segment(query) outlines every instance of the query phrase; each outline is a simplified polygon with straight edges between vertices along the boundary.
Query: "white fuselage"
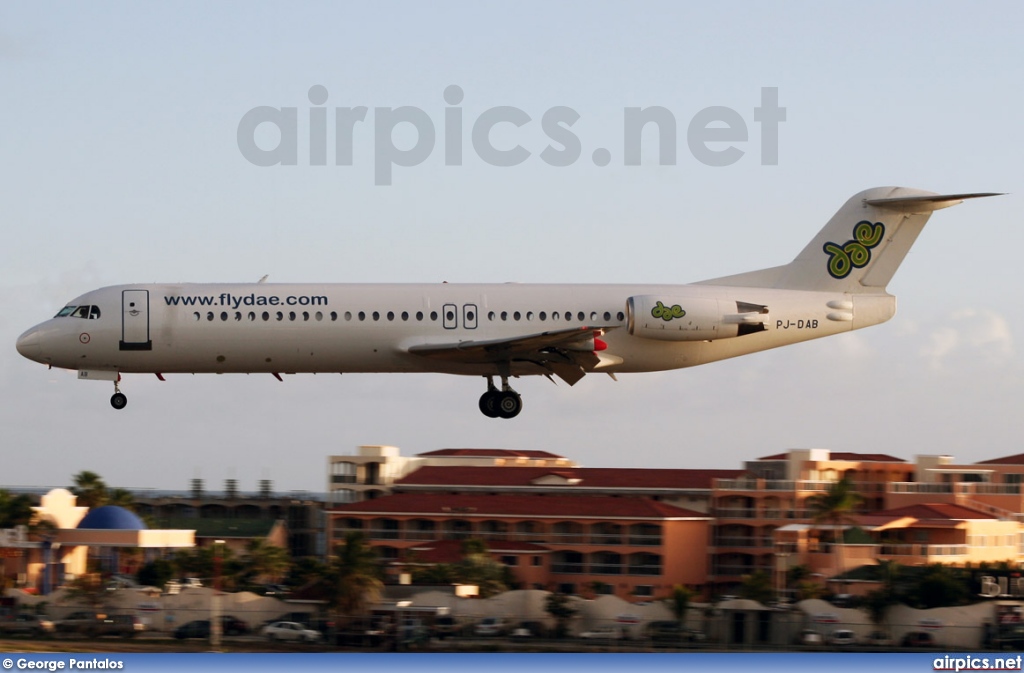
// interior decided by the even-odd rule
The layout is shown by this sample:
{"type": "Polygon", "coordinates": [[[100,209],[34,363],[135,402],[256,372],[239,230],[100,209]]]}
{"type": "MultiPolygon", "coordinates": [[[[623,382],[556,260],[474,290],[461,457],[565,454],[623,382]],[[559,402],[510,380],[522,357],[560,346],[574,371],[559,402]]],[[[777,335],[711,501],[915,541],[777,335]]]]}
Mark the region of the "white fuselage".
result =
{"type": "MultiPolygon", "coordinates": [[[[575,327],[593,327],[607,345],[594,371],[614,373],[668,370],[688,367],[861,328],[888,320],[895,312],[895,298],[885,293],[854,295],[840,293],[706,285],[531,285],[508,284],[166,284],[112,286],[85,293],[69,305],[97,307],[98,317],[59,316],[34,327],[19,338],[18,349],[27,357],[53,366],[83,371],[134,373],[258,373],[430,372],[470,375],[498,374],[495,364],[431,359],[409,351],[414,346],[507,339],[575,327]],[[713,299],[767,306],[762,331],[729,338],[675,341],[632,335],[627,328],[627,298],[653,294],[673,299],[713,299]]],[[[512,361],[509,375],[546,374],[529,361],[512,361]]]]}

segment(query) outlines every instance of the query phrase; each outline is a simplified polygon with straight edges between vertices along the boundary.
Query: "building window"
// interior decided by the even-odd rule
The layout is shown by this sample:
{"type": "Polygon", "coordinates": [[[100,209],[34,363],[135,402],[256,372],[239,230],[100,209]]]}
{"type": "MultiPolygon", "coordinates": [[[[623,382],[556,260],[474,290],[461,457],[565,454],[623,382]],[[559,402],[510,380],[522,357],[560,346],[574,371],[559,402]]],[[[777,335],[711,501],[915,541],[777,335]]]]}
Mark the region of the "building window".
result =
{"type": "Polygon", "coordinates": [[[653,597],[653,585],[636,585],[633,592],[633,595],[639,597],[653,597]]]}
{"type": "Polygon", "coordinates": [[[505,555],[500,557],[501,563],[507,566],[518,566],[518,558],[515,556],[509,555],[505,555]]]}

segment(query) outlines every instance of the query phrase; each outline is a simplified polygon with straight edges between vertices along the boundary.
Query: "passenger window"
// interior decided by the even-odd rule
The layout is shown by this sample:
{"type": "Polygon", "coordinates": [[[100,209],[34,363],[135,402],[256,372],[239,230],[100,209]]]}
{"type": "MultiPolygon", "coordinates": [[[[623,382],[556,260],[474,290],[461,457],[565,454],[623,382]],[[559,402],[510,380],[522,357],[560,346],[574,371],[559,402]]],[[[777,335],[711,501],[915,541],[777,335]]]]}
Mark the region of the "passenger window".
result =
{"type": "MultiPolygon", "coordinates": [[[[346,311],[344,314],[344,319],[347,321],[351,321],[352,317],[352,313],[350,311],[346,311]]],[[[332,319],[333,321],[333,316],[332,319]]]]}
{"type": "Polygon", "coordinates": [[[591,319],[590,317],[591,322],[596,322],[598,318],[598,316],[596,312],[591,312],[591,319]]]}
{"type": "Polygon", "coordinates": [[[437,321],[438,317],[438,315],[436,311],[432,311],[430,314],[430,319],[433,321],[437,321]]]}
{"type": "Polygon", "coordinates": [[[294,312],[289,312],[289,319],[290,321],[294,321],[296,318],[296,313],[294,312]]]}
{"type": "Polygon", "coordinates": [[[318,321],[322,321],[323,317],[323,316],[322,312],[318,311],[315,315],[315,319],[318,321]]]}
{"type": "Polygon", "coordinates": [[[222,321],[227,321],[228,319],[228,313],[226,312],[222,312],[220,317],[222,321]]]}
{"type": "Polygon", "coordinates": [[[194,319],[195,321],[199,321],[201,319],[201,315],[199,312],[195,312],[193,313],[194,319]]]}
{"type": "Polygon", "coordinates": [[[584,321],[586,319],[585,317],[585,313],[581,311],[582,312],[578,312],[577,317],[580,322],[584,321]]]}
{"type": "Polygon", "coordinates": [[[255,321],[256,317],[255,313],[250,311],[247,316],[249,321],[251,322],[255,321]]]}
{"type": "Polygon", "coordinates": [[[276,313],[276,320],[278,321],[282,321],[284,317],[283,313],[279,311],[277,312],[276,313]]]}
{"type": "Polygon", "coordinates": [[[268,321],[270,317],[269,313],[265,311],[262,314],[262,320],[264,321],[268,321]]]}
{"type": "Polygon", "coordinates": [[[488,314],[488,320],[490,321],[494,321],[496,316],[494,311],[490,311],[488,314]]]}
{"type": "Polygon", "coordinates": [[[624,313],[620,311],[620,312],[617,313],[617,318],[619,321],[623,321],[625,318],[624,313]]]}
{"type": "Polygon", "coordinates": [[[603,317],[605,322],[606,321],[607,322],[611,320],[611,313],[606,311],[603,317]]]}
{"type": "Polygon", "coordinates": [[[236,321],[241,321],[242,317],[242,313],[236,311],[234,315],[235,322],[236,321]]]}
{"type": "Polygon", "coordinates": [[[556,310],[554,313],[553,311],[551,316],[553,321],[557,321],[559,318],[559,314],[556,310]]]}
{"type": "Polygon", "coordinates": [[[526,318],[528,321],[532,321],[534,315],[532,311],[528,312],[527,311],[526,318]]]}
{"type": "Polygon", "coordinates": [[[423,311],[419,311],[416,313],[416,317],[417,321],[422,321],[424,317],[423,311]]]}
{"type": "Polygon", "coordinates": [[[304,321],[308,321],[310,316],[309,313],[304,311],[302,314],[303,318],[304,321]]]}
{"type": "Polygon", "coordinates": [[[502,311],[501,314],[501,320],[503,321],[507,321],[508,315],[509,314],[505,311],[502,311]]]}
{"type": "Polygon", "coordinates": [[[364,321],[366,317],[365,312],[361,311],[358,314],[358,320],[360,321],[364,321]]]}
{"type": "Polygon", "coordinates": [[[539,313],[539,318],[541,321],[545,321],[547,317],[546,313],[542,311],[542,312],[539,313]]]}
{"type": "Polygon", "coordinates": [[[373,320],[375,321],[379,321],[380,317],[380,315],[378,311],[374,311],[372,315],[373,320]]]}
{"type": "Polygon", "coordinates": [[[207,315],[207,320],[209,321],[213,321],[215,316],[213,312],[208,312],[207,315]]]}
{"type": "Polygon", "coordinates": [[[446,320],[450,321],[454,321],[455,316],[454,312],[450,310],[446,312],[446,320]]]}
{"type": "Polygon", "coordinates": [[[518,322],[521,318],[521,312],[517,311],[513,313],[513,319],[518,322]]]}
{"type": "Polygon", "coordinates": [[[404,321],[408,321],[409,317],[409,313],[405,311],[403,311],[401,315],[402,320],[404,321]]]}
{"type": "Polygon", "coordinates": [[[390,310],[387,314],[387,317],[388,321],[393,321],[395,316],[394,312],[390,310]]]}
{"type": "MultiPolygon", "coordinates": [[[[331,321],[336,321],[337,319],[337,313],[333,311],[330,313],[330,317],[331,321]]],[[[349,320],[351,314],[347,314],[349,320]]]]}

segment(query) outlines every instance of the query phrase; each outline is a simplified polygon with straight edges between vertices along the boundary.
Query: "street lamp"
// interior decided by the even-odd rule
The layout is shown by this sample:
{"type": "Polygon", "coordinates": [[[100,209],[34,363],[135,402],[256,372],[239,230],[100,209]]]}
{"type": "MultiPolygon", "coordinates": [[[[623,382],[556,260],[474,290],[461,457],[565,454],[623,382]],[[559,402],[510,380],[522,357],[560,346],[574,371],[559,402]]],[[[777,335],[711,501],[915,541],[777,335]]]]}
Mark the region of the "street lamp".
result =
{"type": "Polygon", "coordinates": [[[221,615],[221,575],[222,553],[224,540],[218,539],[214,541],[214,592],[211,603],[211,621],[210,628],[211,648],[214,650],[219,650],[221,643],[222,630],[221,615]]]}

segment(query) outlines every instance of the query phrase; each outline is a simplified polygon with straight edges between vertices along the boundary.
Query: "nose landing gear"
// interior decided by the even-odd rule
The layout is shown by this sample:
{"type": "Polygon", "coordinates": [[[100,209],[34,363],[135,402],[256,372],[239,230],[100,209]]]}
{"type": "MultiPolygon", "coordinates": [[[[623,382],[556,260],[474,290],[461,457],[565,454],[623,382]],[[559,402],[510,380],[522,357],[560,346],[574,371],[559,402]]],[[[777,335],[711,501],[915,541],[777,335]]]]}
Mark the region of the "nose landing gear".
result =
{"type": "Polygon", "coordinates": [[[118,375],[118,379],[114,381],[114,387],[115,391],[110,400],[111,406],[116,410],[120,410],[125,408],[127,404],[127,396],[120,392],[118,383],[121,375],[118,375]]]}
{"type": "Polygon", "coordinates": [[[484,415],[490,418],[502,418],[509,419],[515,417],[521,412],[523,405],[522,397],[508,385],[508,376],[501,376],[502,385],[500,390],[496,388],[493,382],[493,377],[487,376],[488,388],[479,401],[479,408],[484,415]]]}

